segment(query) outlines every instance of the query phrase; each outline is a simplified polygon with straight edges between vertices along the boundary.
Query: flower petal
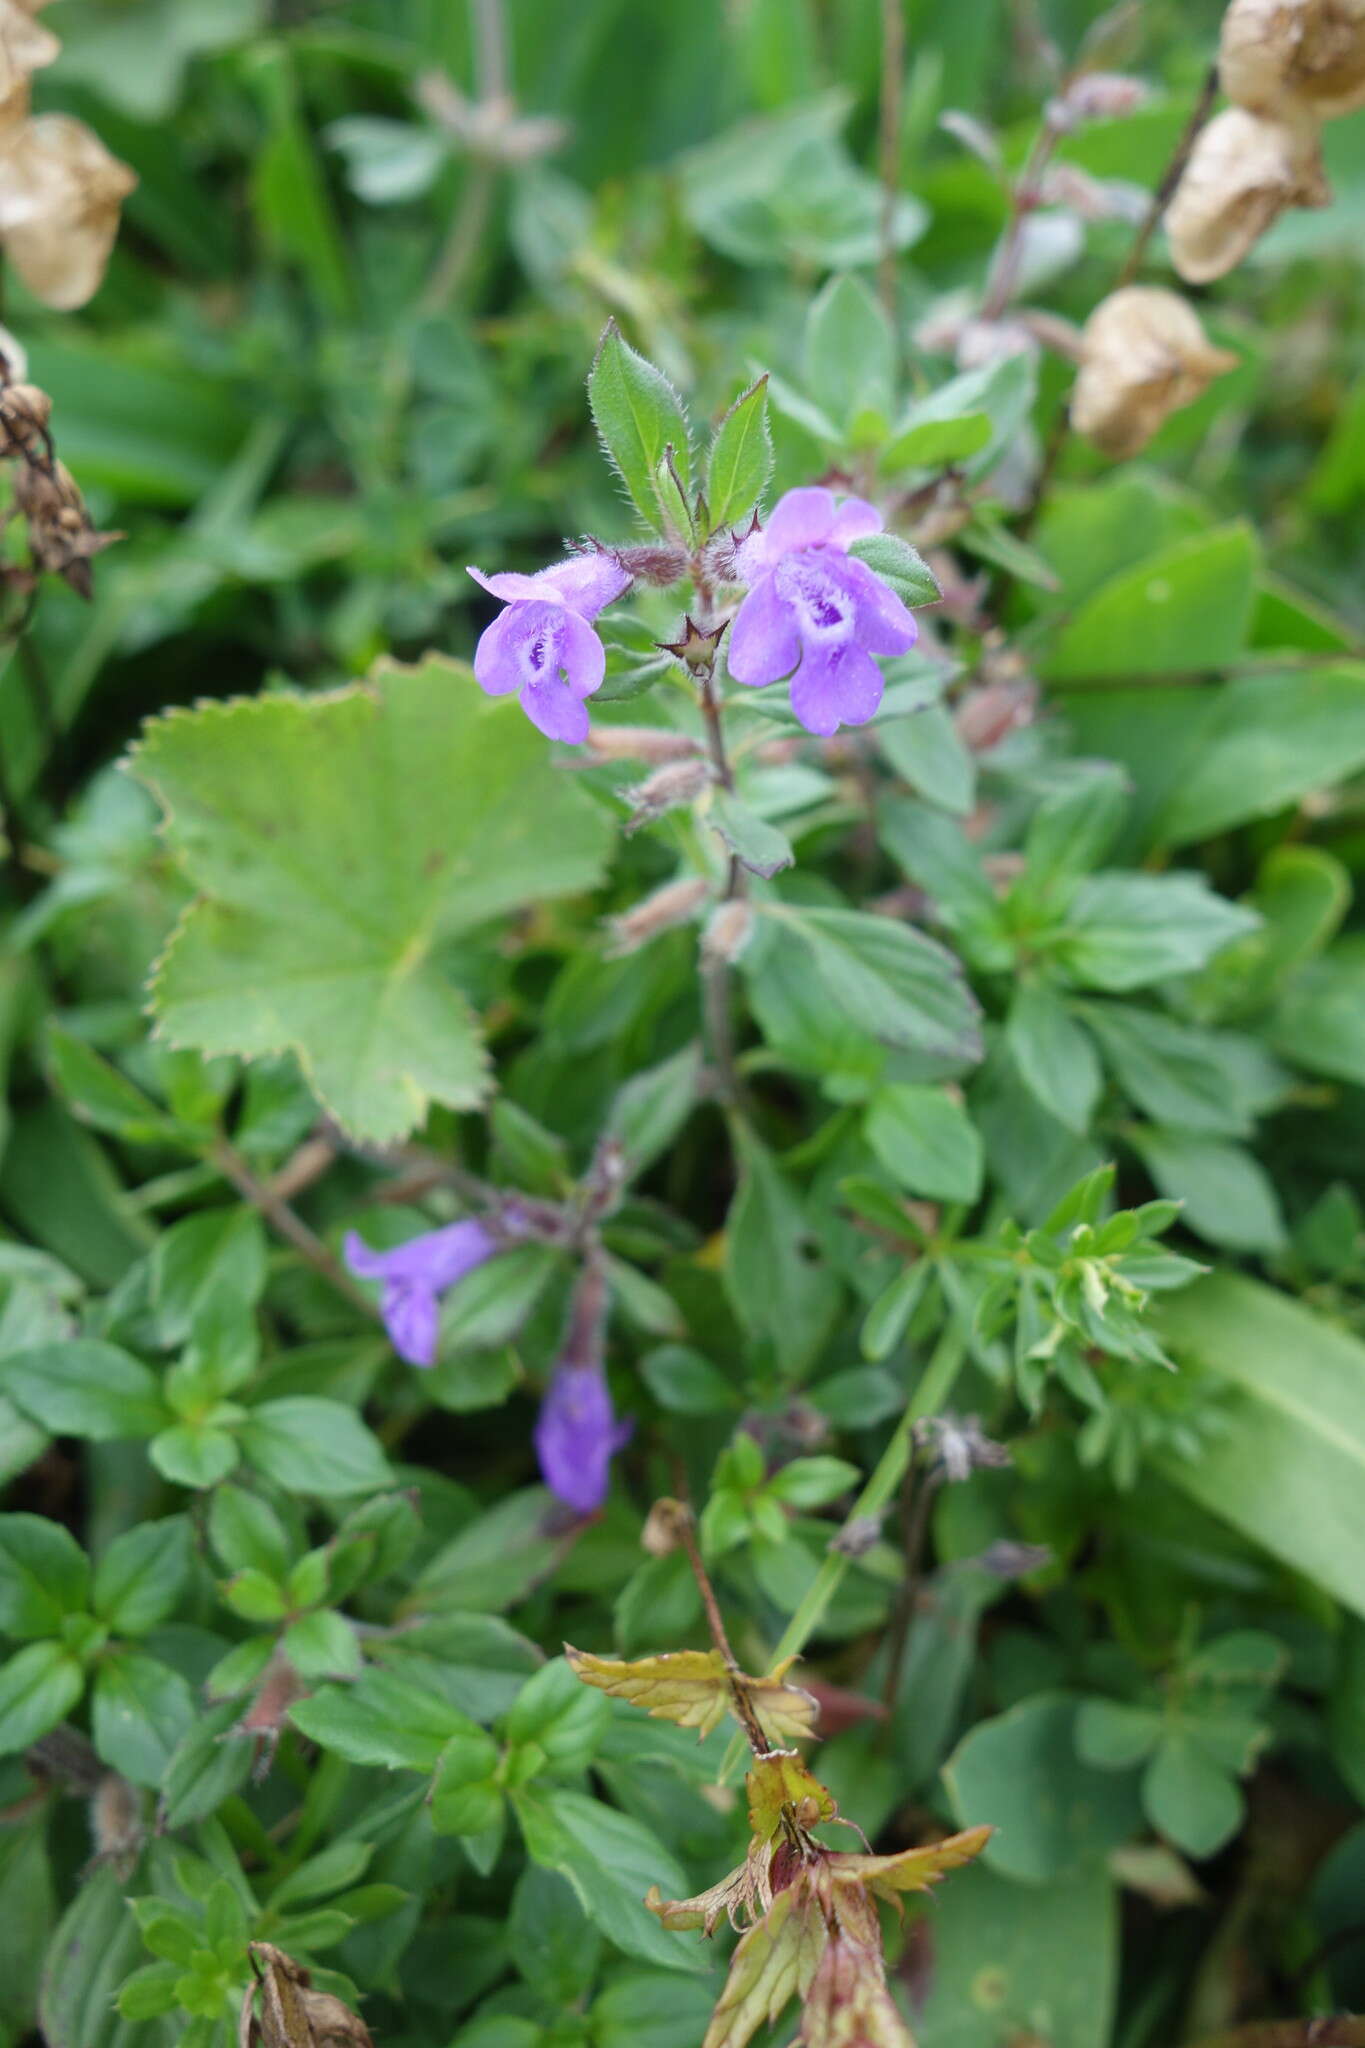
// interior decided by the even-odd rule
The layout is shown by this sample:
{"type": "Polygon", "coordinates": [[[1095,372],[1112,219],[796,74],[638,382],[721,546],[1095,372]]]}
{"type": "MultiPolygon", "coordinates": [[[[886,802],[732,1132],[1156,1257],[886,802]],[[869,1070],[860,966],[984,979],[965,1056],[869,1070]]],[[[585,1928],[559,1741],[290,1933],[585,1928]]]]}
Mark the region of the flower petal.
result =
{"type": "Polygon", "coordinates": [[[606,661],[605,649],[598,635],[582,616],[570,609],[562,619],[559,636],[560,665],[569,689],[577,698],[587,698],[599,688],[604,678],[606,661]]]}
{"type": "Polygon", "coordinates": [[[891,656],[908,652],[918,639],[918,625],[914,616],[895,592],[864,563],[850,556],[841,567],[841,581],[853,597],[856,608],[856,640],[871,654],[891,656]]]}
{"type": "Polygon", "coordinates": [[[391,1281],[386,1284],[381,1306],[385,1327],[396,1352],[406,1363],[429,1369],[435,1361],[439,1329],[439,1306],[435,1292],[416,1283],[404,1281],[391,1281]]]}
{"type": "Polygon", "coordinates": [[[824,486],[789,489],[774,507],[764,534],[769,562],[787,551],[822,544],[829,536],[835,517],[835,501],[833,493],[824,486]]]}
{"type": "Polygon", "coordinates": [[[611,1457],[629,1433],[630,1425],[617,1423],[605,1378],[597,1365],[560,1365],[552,1378],[533,1434],[544,1482],[564,1503],[583,1515],[598,1512],[607,1497],[611,1457]]]}
{"type": "Polygon", "coordinates": [[[845,643],[826,652],[808,653],[791,684],[792,711],[807,731],[823,737],[830,737],[841,725],[861,725],[874,716],[880,705],[884,689],[883,676],[873,660],[857,644],[845,643]]]}
{"type": "Polygon", "coordinates": [[[590,619],[623,593],[632,581],[631,576],[609,552],[597,550],[573,555],[541,572],[534,580],[539,595],[548,590],[558,595],[562,602],[581,618],[590,619]]]}
{"type": "Polygon", "coordinates": [[[576,745],[584,743],[588,736],[590,721],[586,706],[567,684],[557,677],[527,685],[522,689],[520,700],[523,710],[534,725],[549,738],[576,745]]]}
{"type": "Polygon", "coordinates": [[[502,695],[557,675],[562,664],[565,629],[571,624],[580,625],[557,599],[515,600],[482,634],[475,653],[474,668],[477,682],[489,695],[502,695]]]}
{"type": "Polygon", "coordinates": [[[846,550],[852,541],[882,531],[884,522],[881,513],[869,502],[857,497],[848,497],[841,503],[826,537],[828,544],[846,550]]]}
{"type": "Polygon", "coordinates": [[[726,659],[730,675],[741,684],[758,687],[772,683],[792,671],[800,657],[800,642],[792,610],[779,594],[774,574],[763,575],[743,600],[731,626],[726,659]]]}
{"type": "Polygon", "coordinates": [[[471,565],[467,565],[466,571],[480,586],[491,594],[508,603],[521,599],[533,599],[543,595],[537,578],[517,572],[500,572],[490,575],[471,565]]]}
{"type": "Polygon", "coordinates": [[[346,1264],[357,1277],[419,1284],[438,1292],[451,1285],[495,1252],[497,1243],[480,1220],[467,1218],[435,1230],[420,1233],[387,1250],[375,1250],[354,1232],[348,1233],[343,1246],[346,1264]]]}

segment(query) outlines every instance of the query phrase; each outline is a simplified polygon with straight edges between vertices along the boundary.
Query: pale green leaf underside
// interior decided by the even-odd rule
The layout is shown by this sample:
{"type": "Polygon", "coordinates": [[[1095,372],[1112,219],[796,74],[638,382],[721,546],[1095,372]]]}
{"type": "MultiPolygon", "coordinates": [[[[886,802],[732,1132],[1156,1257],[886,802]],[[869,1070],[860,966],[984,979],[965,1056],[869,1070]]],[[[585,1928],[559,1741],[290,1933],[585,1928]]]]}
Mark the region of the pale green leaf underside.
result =
{"type": "Polygon", "coordinates": [[[164,805],[166,841],[202,895],[182,921],[156,971],[150,996],[160,1036],[211,1054],[294,1050],[326,1110],[351,1133],[377,1142],[398,1139],[419,1124],[431,1099],[455,1108],[473,1106],[486,1090],[486,1062],[475,1017],[434,956],[440,944],[529,900],[590,888],[602,871],[610,826],[580,789],[553,764],[545,743],[511,703],[483,698],[465,665],[430,656],[415,670],[381,663],[367,683],[315,697],[284,695],[174,711],[149,726],[129,765],[164,805]]]}

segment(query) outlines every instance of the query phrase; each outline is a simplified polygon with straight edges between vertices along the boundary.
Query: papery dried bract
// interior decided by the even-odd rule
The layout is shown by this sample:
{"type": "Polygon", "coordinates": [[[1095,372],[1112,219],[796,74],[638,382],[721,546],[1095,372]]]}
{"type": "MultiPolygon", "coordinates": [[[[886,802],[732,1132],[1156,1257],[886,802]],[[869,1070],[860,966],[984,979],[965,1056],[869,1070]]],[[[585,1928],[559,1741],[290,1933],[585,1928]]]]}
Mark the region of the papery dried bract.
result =
{"type": "Polygon", "coordinates": [[[1365,0],[1233,0],[1223,18],[1219,51],[1220,82],[1227,96],[1242,107],[1260,112],[1310,115],[1320,120],[1337,117],[1365,107],[1365,0]]]}
{"type": "Polygon", "coordinates": [[[643,1709],[652,1716],[697,1729],[701,1740],[731,1711],[743,1722],[735,1701],[741,1692],[766,1738],[775,1745],[812,1737],[819,1708],[813,1696],[783,1681],[793,1659],[788,1659],[765,1678],[757,1679],[729,1669],[719,1651],[685,1651],[629,1661],[602,1658],[565,1645],[565,1654],[580,1680],[643,1709]]]}
{"type": "Polygon", "coordinates": [[[77,594],[87,599],[92,595],[91,558],[122,537],[116,533],[100,533],[92,527],[82,494],[64,463],[23,464],[16,469],[12,485],[15,508],[27,520],[30,551],[35,570],[60,575],[77,594]]]}
{"type": "Polygon", "coordinates": [[[372,2038],[363,2021],[336,1995],[312,1988],[309,1971],[271,1943],[253,1942],[248,1945],[248,1956],[255,1978],[243,1996],[238,2033],[239,2048],[373,2048],[372,2038]]]}
{"type": "Polygon", "coordinates": [[[1178,295],[1157,287],[1131,286],[1113,294],[1098,306],[1083,329],[1081,367],[1071,399],[1072,425],[1110,456],[1125,458],[1141,449],[1171,414],[1198,398],[1213,378],[1236,366],[1237,357],[1210,344],[1193,309],[1178,295]]]}
{"type": "Polygon", "coordinates": [[[1222,111],[1201,131],[1164,219],[1175,269],[1190,283],[1207,282],[1232,270],[1286,208],[1326,206],[1331,196],[1322,165],[1318,128],[1313,120],[1268,118],[1235,105],[1222,111]]]}
{"type": "Polygon", "coordinates": [[[117,232],[122,202],[138,181],[133,171],[111,154],[86,124],[66,114],[42,114],[7,135],[0,158],[0,238],[27,288],[45,304],[66,311],[87,303],[101,283],[117,232]]]}

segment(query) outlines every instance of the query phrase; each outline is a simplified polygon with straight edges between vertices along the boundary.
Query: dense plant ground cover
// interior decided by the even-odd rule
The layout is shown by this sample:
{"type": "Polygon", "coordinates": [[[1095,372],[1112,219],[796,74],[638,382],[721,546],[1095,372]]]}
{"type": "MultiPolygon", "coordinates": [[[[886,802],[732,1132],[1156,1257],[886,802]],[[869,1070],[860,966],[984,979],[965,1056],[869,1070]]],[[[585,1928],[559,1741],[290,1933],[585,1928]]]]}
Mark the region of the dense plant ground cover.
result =
{"type": "Polygon", "coordinates": [[[64,2048],[366,2048],[814,2047],[1173,2048],[1365,2041],[1365,1560],[1365,944],[1353,892],[1365,859],[1364,385],[1365,21],[1349,0],[1242,0],[1217,6],[894,0],[0,0],[1,446],[9,500],[0,655],[0,1647],[0,2042],[64,2048]]]}

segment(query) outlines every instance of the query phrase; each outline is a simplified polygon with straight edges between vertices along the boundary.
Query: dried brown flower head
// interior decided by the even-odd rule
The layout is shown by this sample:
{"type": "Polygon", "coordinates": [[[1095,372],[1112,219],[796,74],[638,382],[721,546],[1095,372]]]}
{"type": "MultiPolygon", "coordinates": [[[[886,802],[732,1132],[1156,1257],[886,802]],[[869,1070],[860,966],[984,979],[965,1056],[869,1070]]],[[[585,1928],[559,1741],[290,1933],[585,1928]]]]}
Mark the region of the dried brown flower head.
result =
{"type": "Polygon", "coordinates": [[[1365,0],[1232,0],[1222,22],[1219,56],[1220,83],[1230,99],[1253,111],[1312,115],[1318,119],[1333,118],[1365,107],[1365,0]]]}
{"type": "Polygon", "coordinates": [[[1235,105],[1218,114],[1200,133],[1165,217],[1174,268],[1190,283],[1204,283],[1233,269],[1288,207],[1320,207],[1332,197],[1322,166],[1318,126],[1313,120],[1268,118],[1235,105]]]}
{"type": "Polygon", "coordinates": [[[68,311],[87,303],[101,283],[117,231],[122,201],[137,183],[135,174],[106,149],[92,130],[71,115],[41,114],[0,137],[0,239],[28,289],[46,305],[68,311]]]}
{"type": "Polygon", "coordinates": [[[1194,401],[1214,378],[1235,366],[1237,357],[1210,344],[1193,309],[1178,295],[1160,288],[1133,286],[1115,292],[1095,309],[1082,334],[1082,364],[1071,399],[1071,420],[1076,430],[1114,458],[1128,457],[1141,449],[1171,414],[1194,401]]]}
{"type": "Polygon", "coordinates": [[[32,72],[53,62],[61,50],[59,40],[33,18],[35,9],[21,4],[21,0],[0,0],[0,132],[27,115],[29,80],[32,72]]]}
{"type": "Polygon", "coordinates": [[[0,384],[0,460],[20,455],[35,461],[43,459],[49,448],[47,433],[52,407],[51,397],[37,386],[24,383],[0,384]]]}

